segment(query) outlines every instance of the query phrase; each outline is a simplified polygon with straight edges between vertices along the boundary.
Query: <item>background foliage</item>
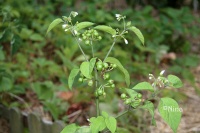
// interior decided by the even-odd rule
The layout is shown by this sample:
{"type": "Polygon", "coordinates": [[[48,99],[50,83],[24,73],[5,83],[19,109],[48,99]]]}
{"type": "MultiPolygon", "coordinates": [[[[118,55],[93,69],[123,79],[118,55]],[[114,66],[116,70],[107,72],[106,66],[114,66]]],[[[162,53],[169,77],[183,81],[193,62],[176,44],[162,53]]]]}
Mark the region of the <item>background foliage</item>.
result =
{"type": "MultiPolygon", "coordinates": [[[[101,0],[103,1],[93,0],[86,1],[78,0],[69,0],[65,1],[57,0],[51,0],[47,1],[43,0],[34,1],[26,0],[22,0],[18,1],[14,0],[0,0],[1,9],[0,18],[0,91],[2,103],[8,106],[18,106],[24,109],[24,105],[14,99],[10,94],[13,94],[22,98],[29,104],[31,108],[37,107],[43,105],[45,112],[49,112],[54,119],[62,119],[69,122],[66,116],[70,111],[72,103],[86,103],[89,104],[91,97],[88,92],[92,91],[77,83],[74,88],[80,88],[73,94],[73,98],[69,96],[69,90],[67,82],[67,78],[71,69],[85,59],[80,55],[77,46],[72,38],[62,30],[61,26],[56,28],[49,34],[45,35],[47,28],[51,21],[60,16],[68,15],[71,10],[79,12],[78,22],[87,20],[99,24],[106,24],[115,27],[119,27],[119,23],[115,19],[115,14],[119,13],[127,16],[127,20],[129,20],[142,31],[146,41],[144,47],[135,36],[127,36],[129,44],[125,46],[123,41],[118,43],[111,54],[120,60],[126,67],[131,74],[132,80],[131,87],[139,80],[146,78],[149,73],[157,73],[162,69],[167,69],[168,73],[173,73],[182,77],[194,84],[194,77],[189,69],[199,65],[199,42],[193,41],[198,39],[200,24],[199,26],[200,19],[192,14],[192,2],[182,2],[179,0],[173,1],[141,0],[131,1],[119,0],[115,1],[109,0],[101,0]],[[67,94],[68,98],[63,100],[60,94],[67,94]]],[[[145,125],[140,124],[149,122],[140,118],[142,112],[137,111],[128,118],[121,118],[121,126],[124,126],[131,131],[141,131],[145,125]],[[134,125],[128,125],[131,121],[134,125]]],[[[115,113],[120,110],[116,103],[120,102],[117,96],[111,90],[108,98],[104,99],[109,101],[112,106],[105,104],[101,104],[109,113],[115,113]]],[[[107,37],[99,43],[95,50],[97,56],[106,54],[108,50],[111,39],[107,37]]],[[[123,77],[116,72],[113,76],[117,82],[123,81],[123,77]]],[[[172,97],[179,100],[180,93],[170,93],[172,97]]],[[[83,46],[87,54],[91,51],[88,48],[83,46]]],[[[86,108],[82,104],[81,108],[86,108]]]]}

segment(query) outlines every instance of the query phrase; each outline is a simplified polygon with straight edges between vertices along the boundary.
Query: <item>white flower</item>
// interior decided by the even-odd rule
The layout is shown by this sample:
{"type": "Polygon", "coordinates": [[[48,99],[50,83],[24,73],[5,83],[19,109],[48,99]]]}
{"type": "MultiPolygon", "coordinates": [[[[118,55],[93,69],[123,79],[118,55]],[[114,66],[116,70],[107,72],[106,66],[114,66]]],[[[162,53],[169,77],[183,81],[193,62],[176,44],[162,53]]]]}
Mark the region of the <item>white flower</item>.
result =
{"type": "Polygon", "coordinates": [[[74,29],[74,33],[76,36],[78,32],[75,30],[74,29]]]}
{"type": "Polygon", "coordinates": [[[152,78],[153,77],[149,77],[150,81],[152,78]]]}
{"type": "Polygon", "coordinates": [[[64,30],[67,26],[67,24],[63,24],[62,27],[64,30]]]}
{"type": "Polygon", "coordinates": [[[119,14],[115,14],[116,18],[118,18],[122,15],[119,14]]]}
{"type": "Polygon", "coordinates": [[[67,29],[63,30],[66,32],[69,30],[67,29]]]}
{"type": "Polygon", "coordinates": [[[125,44],[128,44],[128,42],[125,38],[124,40],[125,44]]]}
{"type": "Polygon", "coordinates": [[[160,75],[163,75],[165,71],[166,70],[162,70],[160,73],[160,75]]]}
{"type": "Polygon", "coordinates": [[[82,39],[80,38],[77,40],[82,41],[82,39]]]}
{"type": "Polygon", "coordinates": [[[76,17],[78,14],[78,12],[76,12],[72,11],[71,13],[73,17],[76,17]]]}

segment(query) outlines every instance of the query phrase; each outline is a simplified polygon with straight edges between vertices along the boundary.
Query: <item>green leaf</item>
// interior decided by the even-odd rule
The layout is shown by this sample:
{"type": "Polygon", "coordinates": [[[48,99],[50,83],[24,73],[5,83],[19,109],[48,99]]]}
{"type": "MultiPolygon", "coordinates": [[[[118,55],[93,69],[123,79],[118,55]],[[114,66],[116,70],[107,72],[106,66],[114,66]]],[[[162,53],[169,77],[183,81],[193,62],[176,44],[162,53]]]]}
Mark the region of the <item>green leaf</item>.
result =
{"type": "Polygon", "coordinates": [[[132,89],[137,90],[148,90],[153,92],[154,90],[154,88],[152,87],[150,83],[146,82],[143,82],[139,83],[132,88],[132,89]]]}
{"type": "Polygon", "coordinates": [[[137,28],[133,26],[129,28],[129,29],[135,33],[142,43],[144,46],[144,37],[140,30],[137,28]]]}
{"type": "Polygon", "coordinates": [[[103,111],[102,111],[101,115],[105,118],[109,118],[107,117],[109,116],[107,112],[103,111]]]}
{"type": "Polygon", "coordinates": [[[169,81],[170,82],[171,82],[173,87],[175,88],[179,88],[183,86],[182,82],[177,76],[173,75],[168,75],[168,77],[167,77],[169,81]]]}
{"type": "Polygon", "coordinates": [[[100,116],[96,117],[98,118],[94,118],[90,120],[91,122],[90,126],[92,133],[98,133],[100,131],[104,130],[106,127],[105,121],[104,117],[100,116]]]}
{"type": "Polygon", "coordinates": [[[108,117],[110,118],[106,118],[105,121],[107,128],[112,132],[110,133],[115,133],[117,125],[117,122],[115,118],[113,117],[108,117]]]}
{"type": "Polygon", "coordinates": [[[113,57],[107,57],[105,60],[105,62],[108,62],[113,63],[117,65],[117,68],[119,68],[119,70],[123,72],[125,77],[126,85],[129,86],[130,84],[130,76],[128,72],[122,65],[119,60],[113,57]]]}
{"type": "Polygon", "coordinates": [[[104,25],[99,25],[93,28],[99,30],[100,30],[108,33],[112,35],[116,35],[116,30],[108,26],[104,25]]]}
{"type": "Polygon", "coordinates": [[[178,105],[178,103],[174,100],[170,98],[166,97],[167,98],[161,98],[160,103],[159,101],[158,109],[161,116],[164,120],[171,128],[174,132],[175,133],[177,132],[177,129],[181,119],[181,110],[178,105]]]}
{"type": "Polygon", "coordinates": [[[80,22],[82,23],[78,23],[75,27],[76,30],[78,31],[84,28],[94,25],[94,23],[90,22],[80,22]]]}
{"type": "Polygon", "coordinates": [[[63,20],[59,18],[57,19],[55,19],[49,26],[46,34],[51,30],[57,25],[61,23],[62,21],[63,23],[63,20]]]}
{"type": "Polygon", "coordinates": [[[80,127],[75,124],[71,124],[67,126],[59,133],[75,133],[76,131],[76,130],[80,127]]]}
{"type": "Polygon", "coordinates": [[[73,83],[75,78],[79,72],[79,69],[77,68],[75,68],[71,70],[68,80],[68,85],[71,91],[73,83]]]}
{"type": "Polygon", "coordinates": [[[142,106],[139,108],[147,109],[151,115],[152,117],[152,124],[155,125],[156,125],[156,122],[154,118],[154,104],[152,102],[148,101],[146,101],[143,106],[142,106]]]}
{"type": "Polygon", "coordinates": [[[137,91],[136,93],[136,91],[132,89],[126,88],[126,91],[131,98],[134,99],[135,97],[138,93],[137,91]]]}
{"type": "Polygon", "coordinates": [[[35,41],[43,41],[45,39],[39,34],[35,33],[30,36],[30,40],[35,41]]]}
{"type": "Polygon", "coordinates": [[[94,68],[96,61],[96,56],[94,59],[93,57],[90,61],[89,70],[90,75],[91,74],[94,68]]]}
{"type": "Polygon", "coordinates": [[[91,79],[91,76],[89,68],[90,68],[90,62],[85,61],[85,62],[82,63],[80,67],[80,70],[83,75],[87,78],[91,79]]]}
{"type": "Polygon", "coordinates": [[[79,127],[77,131],[74,133],[91,133],[90,127],[88,126],[81,126],[83,127],[79,127]]]}

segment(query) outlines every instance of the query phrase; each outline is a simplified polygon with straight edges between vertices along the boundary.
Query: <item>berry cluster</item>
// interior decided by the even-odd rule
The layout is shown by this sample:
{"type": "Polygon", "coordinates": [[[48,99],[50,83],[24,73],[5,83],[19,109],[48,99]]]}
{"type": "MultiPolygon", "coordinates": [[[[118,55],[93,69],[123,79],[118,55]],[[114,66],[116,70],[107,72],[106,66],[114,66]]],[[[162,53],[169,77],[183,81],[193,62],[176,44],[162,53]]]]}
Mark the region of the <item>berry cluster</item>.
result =
{"type": "Polygon", "coordinates": [[[89,46],[90,45],[91,45],[90,41],[97,41],[102,39],[102,38],[97,31],[93,29],[88,29],[90,30],[86,30],[82,35],[82,39],[86,42],[84,43],[89,46]]]}
{"type": "Polygon", "coordinates": [[[85,77],[81,74],[79,79],[78,80],[79,82],[88,81],[88,86],[93,86],[93,80],[89,79],[85,77]]]}
{"type": "Polygon", "coordinates": [[[123,94],[122,92],[121,97],[124,101],[125,104],[130,105],[134,108],[138,107],[141,103],[142,101],[142,94],[139,93],[133,98],[128,97],[124,92],[123,94]]]}

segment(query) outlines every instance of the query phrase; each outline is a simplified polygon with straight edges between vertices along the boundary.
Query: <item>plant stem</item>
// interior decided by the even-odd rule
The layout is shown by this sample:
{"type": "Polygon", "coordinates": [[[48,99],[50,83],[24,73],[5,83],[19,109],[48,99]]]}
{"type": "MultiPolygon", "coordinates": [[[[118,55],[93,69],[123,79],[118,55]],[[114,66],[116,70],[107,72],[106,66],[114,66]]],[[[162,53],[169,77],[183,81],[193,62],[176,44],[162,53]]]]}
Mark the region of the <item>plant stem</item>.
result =
{"type": "Polygon", "coordinates": [[[86,61],[88,61],[88,60],[81,46],[80,45],[79,41],[73,32],[72,30],[71,32],[73,36],[74,36],[76,41],[78,45],[80,50],[82,53],[86,61]]]}
{"type": "Polygon", "coordinates": [[[124,115],[130,111],[130,109],[127,110],[123,112],[114,118],[116,119],[124,115]]]}
{"type": "MultiPolygon", "coordinates": [[[[95,85],[94,90],[96,91],[98,87],[98,75],[97,70],[95,65],[94,69],[95,73],[95,85]]],[[[99,116],[100,115],[99,102],[99,97],[96,97],[95,101],[96,103],[96,115],[99,116]]],[[[90,41],[92,50],[92,55],[94,59],[94,52],[93,45],[92,41],[90,41]]]]}
{"type": "Polygon", "coordinates": [[[115,37],[111,47],[110,48],[106,56],[103,61],[104,62],[109,55],[114,46],[116,42],[116,38],[115,37]]]}

